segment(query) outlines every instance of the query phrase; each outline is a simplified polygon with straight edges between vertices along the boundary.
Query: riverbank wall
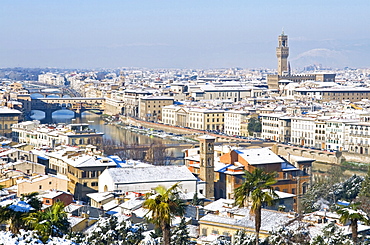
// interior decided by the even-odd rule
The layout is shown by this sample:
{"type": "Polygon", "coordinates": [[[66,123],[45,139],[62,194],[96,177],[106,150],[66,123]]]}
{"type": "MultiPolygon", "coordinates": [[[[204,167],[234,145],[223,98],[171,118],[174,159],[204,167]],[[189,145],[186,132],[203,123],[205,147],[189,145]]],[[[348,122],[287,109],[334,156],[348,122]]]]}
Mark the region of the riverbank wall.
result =
{"type": "Polygon", "coordinates": [[[335,164],[340,164],[344,161],[345,161],[344,157],[342,156],[342,152],[332,152],[316,150],[287,145],[281,144],[276,144],[272,147],[272,151],[276,154],[277,154],[286,158],[290,155],[299,156],[314,159],[317,161],[335,164]]]}
{"type": "Polygon", "coordinates": [[[320,162],[324,162],[332,164],[337,164],[339,165],[345,162],[350,162],[370,164],[370,155],[360,154],[358,153],[340,152],[339,151],[335,152],[324,151],[312,149],[303,148],[299,147],[286,145],[282,144],[275,144],[272,148],[273,152],[284,157],[288,157],[288,155],[292,155],[305,157],[313,159],[320,162]]]}

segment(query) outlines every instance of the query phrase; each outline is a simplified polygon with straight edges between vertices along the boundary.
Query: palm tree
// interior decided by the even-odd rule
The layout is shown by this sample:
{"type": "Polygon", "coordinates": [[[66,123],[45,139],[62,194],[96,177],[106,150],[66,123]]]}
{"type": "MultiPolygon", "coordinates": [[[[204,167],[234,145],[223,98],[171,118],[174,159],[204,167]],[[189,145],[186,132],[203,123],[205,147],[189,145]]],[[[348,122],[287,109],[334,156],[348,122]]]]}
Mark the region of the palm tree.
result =
{"type": "Polygon", "coordinates": [[[42,203],[38,197],[39,193],[37,192],[31,192],[33,193],[23,194],[21,196],[21,200],[26,202],[31,205],[32,209],[33,207],[35,211],[37,211],[41,210],[42,206],[42,203]]]}
{"type": "Polygon", "coordinates": [[[4,207],[0,207],[0,223],[8,223],[9,225],[9,230],[14,234],[18,234],[20,229],[26,229],[28,228],[25,222],[24,223],[24,218],[28,216],[30,213],[34,211],[34,208],[29,204],[23,201],[17,201],[12,204],[10,204],[4,207]]]}
{"type": "Polygon", "coordinates": [[[346,207],[342,207],[341,209],[337,210],[337,212],[340,216],[339,220],[342,224],[346,224],[349,220],[350,222],[350,227],[352,231],[352,239],[355,244],[357,243],[358,231],[358,221],[361,221],[367,223],[365,224],[369,224],[370,222],[369,218],[366,214],[366,213],[359,209],[358,210],[358,206],[361,204],[359,203],[353,203],[346,207]]]}
{"type": "Polygon", "coordinates": [[[235,189],[235,204],[240,207],[246,207],[251,203],[250,213],[254,216],[255,220],[256,242],[257,245],[259,244],[259,234],[261,226],[261,216],[262,206],[265,202],[268,205],[272,205],[275,197],[277,196],[272,187],[272,185],[276,183],[275,177],[275,173],[270,173],[266,172],[262,169],[256,168],[251,172],[245,171],[244,179],[244,183],[239,187],[235,189]]]}
{"type": "Polygon", "coordinates": [[[143,208],[149,209],[146,215],[149,222],[153,223],[156,227],[162,229],[164,245],[170,245],[170,232],[171,222],[175,215],[184,215],[184,205],[181,201],[179,197],[179,193],[177,189],[179,188],[179,183],[174,184],[174,185],[167,189],[163,186],[158,186],[155,190],[156,194],[149,193],[146,195],[146,199],[143,204],[143,208]]]}
{"type": "Polygon", "coordinates": [[[24,219],[29,226],[37,231],[41,237],[42,242],[46,242],[50,236],[54,237],[56,236],[61,237],[69,231],[70,225],[68,221],[67,215],[64,209],[64,203],[58,202],[49,207],[46,211],[40,211],[33,213],[26,217],[24,219]]]}

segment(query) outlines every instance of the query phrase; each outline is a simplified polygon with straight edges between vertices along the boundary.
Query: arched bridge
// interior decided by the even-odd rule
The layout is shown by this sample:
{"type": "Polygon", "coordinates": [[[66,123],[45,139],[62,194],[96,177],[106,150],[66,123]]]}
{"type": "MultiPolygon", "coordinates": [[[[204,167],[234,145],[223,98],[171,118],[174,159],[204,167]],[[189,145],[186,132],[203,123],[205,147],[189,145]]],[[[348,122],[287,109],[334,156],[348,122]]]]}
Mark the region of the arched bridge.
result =
{"type": "Polygon", "coordinates": [[[105,98],[95,98],[75,97],[70,98],[46,98],[32,99],[30,109],[33,110],[39,110],[45,112],[45,117],[44,121],[50,122],[52,118],[52,113],[58,110],[65,108],[74,111],[77,116],[81,114],[82,112],[90,110],[100,110],[100,111],[104,110],[105,98]]]}

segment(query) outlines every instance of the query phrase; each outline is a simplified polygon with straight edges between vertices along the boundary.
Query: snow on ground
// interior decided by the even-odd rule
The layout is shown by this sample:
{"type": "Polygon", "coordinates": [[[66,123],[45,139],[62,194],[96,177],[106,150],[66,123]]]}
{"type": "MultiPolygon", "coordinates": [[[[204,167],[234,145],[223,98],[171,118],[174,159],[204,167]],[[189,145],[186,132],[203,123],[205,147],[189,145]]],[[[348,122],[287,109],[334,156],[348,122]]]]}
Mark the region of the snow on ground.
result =
{"type": "MultiPolygon", "coordinates": [[[[35,233],[31,231],[26,232],[22,230],[20,235],[15,236],[10,232],[0,231],[0,244],[23,245],[39,245],[44,244],[43,242],[36,238],[36,237],[35,233]]],[[[62,238],[52,238],[54,239],[47,241],[49,242],[45,244],[48,245],[56,245],[54,244],[63,245],[75,245],[77,244],[73,242],[62,238]]]]}

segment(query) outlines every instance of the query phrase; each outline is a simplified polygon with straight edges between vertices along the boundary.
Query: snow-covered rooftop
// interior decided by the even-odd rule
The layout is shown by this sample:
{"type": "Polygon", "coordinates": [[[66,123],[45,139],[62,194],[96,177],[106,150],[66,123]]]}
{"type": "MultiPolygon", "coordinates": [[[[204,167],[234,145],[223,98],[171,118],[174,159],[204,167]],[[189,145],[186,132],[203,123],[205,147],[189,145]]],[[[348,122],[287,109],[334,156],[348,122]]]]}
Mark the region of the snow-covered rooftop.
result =
{"type": "Polygon", "coordinates": [[[176,181],[181,182],[179,181],[197,180],[194,176],[186,166],[151,166],[153,167],[137,168],[111,168],[106,170],[109,174],[115,183],[143,183],[147,182],[170,181],[176,181]]]}
{"type": "MultiPolygon", "coordinates": [[[[200,219],[200,223],[205,222],[210,222],[219,223],[223,225],[234,226],[245,228],[254,229],[255,225],[254,218],[250,213],[250,209],[246,208],[241,208],[232,211],[235,215],[242,216],[241,218],[235,218],[227,217],[219,215],[209,214],[206,215],[200,219]]],[[[286,223],[291,219],[288,213],[274,211],[263,209],[262,208],[261,225],[261,231],[271,231],[275,227],[282,224],[286,223]]]]}
{"type": "Polygon", "coordinates": [[[244,149],[234,150],[251,165],[267,164],[276,163],[281,163],[285,162],[285,160],[281,158],[270,150],[269,148],[254,148],[250,149],[244,149]]]}

